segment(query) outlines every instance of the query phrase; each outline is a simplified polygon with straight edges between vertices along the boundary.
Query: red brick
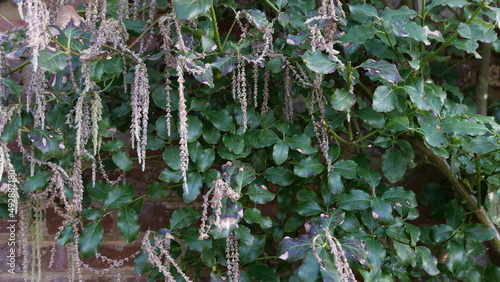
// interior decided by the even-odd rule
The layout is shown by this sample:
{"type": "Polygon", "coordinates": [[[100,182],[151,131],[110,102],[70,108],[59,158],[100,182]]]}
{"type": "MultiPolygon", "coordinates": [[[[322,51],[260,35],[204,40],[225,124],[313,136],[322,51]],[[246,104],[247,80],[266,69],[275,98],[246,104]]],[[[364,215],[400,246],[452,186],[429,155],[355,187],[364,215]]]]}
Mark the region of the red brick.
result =
{"type": "MultiPolygon", "coordinates": [[[[103,244],[99,250],[99,253],[106,257],[110,259],[123,259],[129,257],[133,254],[140,250],[140,241],[136,240],[132,245],[127,245],[125,241],[121,242],[117,241],[113,242],[103,242],[103,244]]],[[[109,267],[109,264],[99,259],[94,256],[84,259],[83,262],[94,268],[99,269],[105,269],[109,267]]],[[[134,266],[134,257],[128,259],[128,261],[124,262],[123,266],[134,266]]]]}
{"type": "Polygon", "coordinates": [[[138,219],[140,226],[140,231],[146,231],[149,229],[154,230],[158,230],[166,226],[169,222],[173,211],[172,209],[168,209],[160,203],[146,201],[144,204],[138,219]]]}

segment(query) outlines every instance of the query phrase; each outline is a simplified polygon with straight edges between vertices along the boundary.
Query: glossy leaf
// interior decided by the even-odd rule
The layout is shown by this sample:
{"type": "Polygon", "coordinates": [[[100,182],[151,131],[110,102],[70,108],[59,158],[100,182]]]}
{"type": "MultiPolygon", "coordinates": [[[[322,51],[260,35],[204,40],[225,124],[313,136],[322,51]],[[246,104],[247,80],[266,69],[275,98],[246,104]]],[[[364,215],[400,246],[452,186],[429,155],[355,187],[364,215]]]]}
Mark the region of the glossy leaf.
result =
{"type": "Polygon", "coordinates": [[[387,112],[393,110],[396,106],[397,101],[397,97],[395,91],[392,89],[386,86],[380,86],[378,87],[377,87],[373,95],[373,109],[378,112],[387,112]]]}
{"type": "Polygon", "coordinates": [[[212,0],[174,0],[173,5],[175,9],[176,15],[180,20],[192,20],[206,13],[212,4],[212,0]]]}
{"type": "Polygon", "coordinates": [[[261,264],[256,264],[249,267],[248,272],[252,279],[259,281],[280,281],[278,274],[275,269],[267,265],[261,264]]]}
{"type": "Polygon", "coordinates": [[[281,167],[275,167],[270,167],[265,170],[263,176],[270,182],[278,185],[285,186],[290,185],[294,181],[292,172],[291,172],[285,168],[281,167]]]}
{"type": "Polygon", "coordinates": [[[387,178],[391,183],[395,183],[403,177],[406,171],[406,161],[400,151],[394,147],[391,147],[383,154],[382,159],[382,170],[387,178]]]}
{"type": "Polygon", "coordinates": [[[192,206],[186,206],[188,207],[184,207],[178,208],[174,211],[170,220],[170,222],[169,229],[173,231],[176,229],[180,229],[188,226],[199,220],[201,216],[201,211],[200,211],[196,209],[192,206]]]}
{"type": "Polygon", "coordinates": [[[132,169],[133,167],[133,163],[130,157],[126,152],[122,151],[115,151],[117,152],[113,152],[112,157],[113,162],[117,165],[116,166],[125,171],[128,171],[132,169]]]}
{"type": "Polygon", "coordinates": [[[35,175],[27,177],[25,182],[24,185],[23,190],[26,192],[34,192],[39,189],[43,188],[48,182],[50,178],[51,174],[50,172],[46,171],[38,171],[35,175]]]}
{"type": "Polygon", "coordinates": [[[79,251],[82,257],[85,258],[92,256],[97,252],[100,247],[102,243],[104,231],[101,223],[97,221],[94,221],[87,224],[84,228],[79,238],[79,251]]]}
{"type": "Polygon", "coordinates": [[[134,187],[130,184],[118,184],[111,189],[107,195],[104,204],[104,209],[114,209],[122,207],[132,201],[134,194],[134,187]]]}
{"type": "Polygon", "coordinates": [[[285,162],[288,157],[288,154],[289,148],[287,143],[283,141],[279,141],[274,145],[273,150],[273,155],[272,153],[273,159],[277,165],[281,165],[284,161],[285,162]]]}
{"type": "Polygon", "coordinates": [[[263,185],[260,185],[254,184],[249,186],[247,191],[246,193],[250,198],[251,201],[255,203],[261,204],[265,204],[273,200],[275,196],[272,192],[268,191],[267,187],[263,185]]]}
{"type": "Polygon", "coordinates": [[[307,67],[311,70],[317,73],[322,74],[327,74],[335,72],[337,68],[338,64],[331,59],[328,55],[318,50],[314,53],[308,50],[303,56],[303,59],[307,67]]]}
{"type": "Polygon", "coordinates": [[[389,82],[395,83],[400,81],[403,79],[400,75],[398,70],[395,65],[387,62],[388,61],[382,60],[376,61],[370,58],[359,66],[363,68],[367,71],[367,76],[372,77],[379,76],[383,79],[389,82]]]}
{"type": "Polygon", "coordinates": [[[294,173],[298,176],[303,178],[310,177],[311,177],[320,173],[323,171],[323,165],[318,161],[314,159],[310,158],[301,161],[296,165],[294,169],[294,173]]]}
{"type": "Polygon", "coordinates": [[[121,234],[125,239],[128,244],[131,244],[138,236],[139,230],[138,215],[135,210],[127,206],[120,209],[118,213],[117,219],[118,219],[117,223],[117,227],[121,234]]]}

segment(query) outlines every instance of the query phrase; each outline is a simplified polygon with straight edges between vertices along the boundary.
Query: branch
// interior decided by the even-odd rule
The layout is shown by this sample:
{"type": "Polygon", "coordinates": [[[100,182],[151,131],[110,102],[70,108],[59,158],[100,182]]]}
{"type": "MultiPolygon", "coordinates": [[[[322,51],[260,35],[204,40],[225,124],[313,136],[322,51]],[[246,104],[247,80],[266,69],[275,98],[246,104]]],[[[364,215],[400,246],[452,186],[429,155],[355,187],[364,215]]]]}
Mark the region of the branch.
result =
{"type": "Polygon", "coordinates": [[[410,142],[413,146],[415,148],[419,150],[439,169],[450,182],[452,187],[466,200],[468,208],[476,215],[480,223],[484,224],[491,228],[495,232],[495,236],[492,240],[492,244],[494,251],[498,254],[500,254],[500,234],[495,224],[492,222],[483,206],[478,206],[478,200],[472,195],[469,192],[465,185],[453,174],[449,165],[445,159],[436,154],[423,143],[423,142],[408,134],[402,134],[402,138],[410,142]]]}

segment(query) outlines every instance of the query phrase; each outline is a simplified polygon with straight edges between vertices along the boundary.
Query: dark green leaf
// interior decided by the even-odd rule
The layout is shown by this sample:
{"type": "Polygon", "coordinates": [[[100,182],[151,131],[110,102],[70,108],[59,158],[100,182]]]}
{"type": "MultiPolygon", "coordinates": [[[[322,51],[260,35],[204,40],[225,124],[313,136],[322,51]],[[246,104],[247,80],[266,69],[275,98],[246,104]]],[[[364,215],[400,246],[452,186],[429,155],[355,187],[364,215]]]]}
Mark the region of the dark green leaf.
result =
{"type": "Polygon", "coordinates": [[[212,0],[174,0],[173,3],[175,10],[177,18],[181,20],[193,20],[206,13],[212,4],[212,0]]]}
{"type": "Polygon", "coordinates": [[[207,117],[214,126],[221,131],[233,131],[235,130],[235,126],[233,122],[233,117],[229,115],[229,112],[223,109],[218,111],[212,112],[207,115],[207,117]]]}
{"type": "Polygon", "coordinates": [[[372,238],[370,238],[365,241],[365,247],[367,251],[368,255],[367,256],[367,260],[369,264],[375,267],[379,267],[382,266],[383,261],[386,256],[386,251],[383,245],[378,241],[372,238]]]}
{"type": "Polygon", "coordinates": [[[193,250],[199,252],[203,252],[207,250],[212,248],[212,240],[210,239],[199,240],[200,233],[199,235],[199,229],[196,227],[189,227],[182,231],[183,239],[183,241],[190,250],[193,250]]]}
{"type": "Polygon", "coordinates": [[[395,83],[402,80],[398,70],[395,65],[387,62],[388,61],[382,60],[376,61],[370,58],[359,66],[367,70],[367,75],[373,79],[374,76],[379,76],[385,80],[390,82],[395,83]]]}
{"type": "Polygon", "coordinates": [[[459,135],[470,135],[472,136],[485,134],[488,130],[484,125],[473,120],[459,120],[455,118],[453,119],[448,119],[447,122],[443,121],[443,130],[448,133],[453,133],[459,135]]]}
{"type": "Polygon", "coordinates": [[[161,199],[167,197],[170,192],[170,190],[165,183],[158,182],[154,182],[146,186],[146,194],[150,197],[157,199],[161,199]]]}
{"type": "Polygon", "coordinates": [[[329,192],[332,194],[339,194],[344,189],[344,185],[341,178],[340,174],[337,173],[333,171],[330,171],[328,174],[328,184],[329,192]]]}
{"type": "Polygon", "coordinates": [[[256,148],[261,148],[270,146],[281,140],[275,132],[270,129],[265,129],[260,132],[260,137],[259,135],[258,140],[254,146],[256,148]]]}
{"type": "Polygon", "coordinates": [[[42,188],[47,184],[50,178],[51,174],[50,172],[46,171],[38,171],[32,176],[27,177],[24,186],[23,190],[26,192],[30,193],[42,188]]]}
{"type": "Polygon", "coordinates": [[[247,222],[251,224],[253,223],[257,223],[263,228],[270,228],[272,224],[272,220],[268,217],[264,217],[261,215],[261,211],[255,208],[249,208],[244,210],[244,217],[243,217],[246,221],[247,222]]]}
{"type": "Polygon", "coordinates": [[[249,186],[246,194],[249,196],[251,201],[255,203],[261,204],[265,204],[273,200],[275,196],[272,192],[268,191],[266,186],[254,184],[249,186]]]}
{"type": "Polygon", "coordinates": [[[139,231],[138,216],[135,210],[127,206],[125,206],[119,210],[117,218],[118,218],[117,223],[117,227],[121,234],[125,239],[128,244],[137,239],[139,231]]]}
{"type": "Polygon", "coordinates": [[[58,239],[57,240],[57,244],[60,246],[64,246],[68,243],[72,241],[74,237],[73,226],[71,225],[69,225],[65,227],[61,232],[58,239]]]}
{"type": "Polygon", "coordinates": [[[205,149],[201,154],[198,161],[198,167],[201,172],[203,172],[210,168],[212,165],[215,159],[215,152],[213,149],[207,148],[209,149],[205,149]]]}
{"type": "Polygon", "coordinates": [[[164,160],[172,170],[180,170],[181,166],[181,163],[180,150],[179,146],[173,146],[173,145],[165,148],[163,153],[162,156],[164,160]]]}
{"type": "Polygon", "coordinates": [[[495,237],[495,233],[491,228],[487,226],[482,224],[476,223],[477,224],[472,224],[464,229],[463,231],[465,235],[476,241],[481,242],[487,241],[492,239],[495,237]]]}
{"type": "Polygon", "coordinates": [[[297,176],[305,178],[307,177],[311,177],[320,173],[323,171],[323,165],[318,161],[316,159],[308,158],[309,159],[304,159],[299,162],[294,168],[294,172],[297,176]]]}
{"type": "Polygon", "coordinates": [[[179,183],[182,179],[182,174],[180,170],[173,170],[169,168],[166,168],[166,169],[162,171],[159,177],[159,179],[168,183],[179,183]]]}
{"type": "Polygon", "coordinates": [[[372,201],[372,200],[371,196],[367,193],[363,191],[359,190],[353,190],[348,194],[344,194],[340,196],[338,204],[340,209],[349,210],[362,210],[367,209],[370,205],[372,201]]]}
{"type": "Polygon", "coordinates": [[[281,241],[279,254],[281,254],[279,257],[280,259],[294,261],[304,258],[309,250],[311,250],[312,244],[312,238],[308,235],[301,235],[297,238],[286,237],[281,241]]]}
{"type": "Polygon", "coordinates": [[[450,227],[454,229],[458,229],[460,226],[465,220],[465,215],[462,206],[458,204],[457,200],[455,199],[447,203],[447,207],[445,213],[445,218],[447,223],[450,227]]]}
{"type": "Polygon", "coordinates": [[[311,51],[306,51],[302,57],[307,67],[311,70],[317,73],[323,74],[327,74],[335,72],[337,68],[338,64],[331,59],[330,59],[328,55],[318,50],[314,53],[311,51]]]}
{"type": "Polygon", "coordinates": [[[354,161],[350,160],[340,160],[334,164],[333,167],[333,171],[348,179],[356,179],[357,175],[356,171],[358,166],[354,161]]]}
{"type": "Polygon", "coordinates": [[[117,167],[125,171],[128,171],[132,169],[133,167],[133,163],[130,157],[126,152],[122,151],[115,151],[117,152],[113,152],[112,157],[113,162],[115,163],[117,167]]]}
{"type": "Polygon", "coordinates": [[[375,171],[361,167],[358,167],[357,169],[359,176],[369,184],[371,188],[376,188],[380,182],[381,178],[380,174],[375,171]]]}
{"type": "Polygon", "coordinates": [[[189,206],[185,207],[177,208],[173,213],[170,222],[169,229],[173,231],[176,229],[181,229],[190,225],[199,220],[201,216],[201,211],[197,210],[192,206],[189,206]]]}
{"type": "Polygon", "coordinates": [[[188,142],[192,142],[197,140],[201,135],[202,131],[202,124],[200,120],[195,116],[188,116],[188,122],[187,120],[188,128],[188,142]]]}
{"type": "Polygon", "coordinates": [[[332,106],[335,110],[340,111],[345,111],[349,109],[353,106],[355,102],[355,98],[354,94],[350,93],[344,89],[337,89],[332,96],[331,101],[332,106]]]}
{"type": "Polygon", "coordinates": [[[317,152],[317,149],[312,147],[311,144],[311,138],[305,134],[298,134],[288,137],[286,141],[291,149],[299,151],[301,153],[306,155],[311,154],[317,152]]]}
{"type": "Polygon", "coordinates": [[[397,97],[395,91],[392,89],[386,86],[381,86],[377,87],[374,93],[373,98],[373,109],[378,112],[387,112],[393,110],[396,106],[397,101],[397,97]]]}
{"type": "Polygon", "coordinates": [[[245,143],[243,138],[241,135],[228,133],[229,134],[224,135],[223,140],[223,141],[225,145],[231,153],[238,154],[242,153],[245,147],[245,143]]]}
{"type": "Polygon", "coordinates": [[[435,275],[439,274],[439,270],[437,268],[437,259],[433,256],[428,248],[422,246],[418,246],[417,245],[416,250],[422,260],[422,266],[425,271],[429,274],[431,275],[435,275]]]}
{"type": "Polygon", "coordinates": [[[317,278],[319,274],[320,266],[320,265],[317,260],[316,257],[312,251],[309,251],[305,257],[305,258],[302,263],[297,272],[298,276],[303,280],[301,281],[316,281],[317,278]]]}
{"type": "Polygon", "coordinates": [[[239,249],[240,266],[254,261],[261,255],[264,250],[266,239],[265,235],[255,235],[252,244],[248,244],[244,243],[240,244],[239,249]]]}
{"type": "Polygon", "coordinates": [[[102,219],[105,213],[105,211],[101,209],[90,208],[90,207],[82,210],[80,214],[83,218],[95,221],[95,220],[99,220],[102,219]]]}
{"type": "Polygon", "coordinates": [[[371,204],[372,210],[372,217],[376,220],[382,222],[390,222],[395,219],[394,218],[392,214],[392,206],[386,201],[381,198],[376,197],[372,200],[371,204]]]}
{"type": "Polygon", "coordinates": [[[60,157],[64,152],[65,147],[63,141],[62,135],[45,129],[43,130],[37,128],[33,128],[29,134],[30,139],[38,150],[39,150],[45,155],[49,157],[60,157]]]}
{"type": "Polygon", "coordinates": [[[10,120],[7,123],[4,127],[2,132],[1,135],[3,141],[7,143],[14,141],[18,131],[22,124],[22,120],[21,115],[17,114],[19,113],[14,113],[10,120]]]}
{"type": "Polygon", "coordinates": [[[285,142],[280,140],[274,145],[273,150],[273,158],[277,165],[281,165],[288,157],[288,153],[289,149],[288,144],[285,142]]]}
{"type": "Polygon", "coordinates": [[[126,183],[128,184],[119,184],[113,187],[108,193],[104,202],[104,209],[114,209],[119,208],[127,204],[132,201],[134,194],[134,188],[132,184],[126,183]]]}
{"type": "Polygon", "coordinates": [[[124,144],[122,140],[111,140],[104,143],[102,144],[101,149],[105,151],[116,151],[121,149],[122,147],[123,149],[124,144]]]}
{"type": "Polygon", "coordinates": [[[250,266],[247,271],[250,276],[255,280],[260,281],[280,281],[278,274],[275,269],[267,265],[263,264],[255,264],[251,266],[250,266]]]}
{"type": "Polygon", "coordinates": [[[183,198],[185,202],[191,202],[195,200],[199,195],[200,194],[203,183],[203,181],[202,177],[199,173],[195,172],[189,172],[187,175],[187,182],[188,190],[184,191],[183,198]]]}
{"type": "Polygon", "coordinates": [[[217,57],[217,59],[211,64],[215,67],[220,71],[222,75],[225,75],[229,73],[234,69],[235,65],[235,58],[231,56],[226,55],[222,57],[217,57]]]}
{"type": "Polygon", "coordinates": [[[38,59],[39,66],[43,69],[51,73],[56,73],[61,71],[65,69],[67,65],[68,61],[68,57],[66,53],[59,49],[55,51],[50,50],[46,49],[39,52],[38,59]]]}
{"type": "Polygon", "coordinates": [[[270,182],[281,186],[286,186],[291,184],[294,180],[294,176],[290,171],[283,167],[270,167],[265,170],[263,174],[266,179],[270,182]]]}
{"type": "Polygon", "coordinates": [[[100,247],[102,242],[103,236],[104,231],[102,226],[99,221],[94,221],[87,224],[83,230],[79,238],[79,251],[82,257],[86,258],[94,255],[100,247]]]}
{"type": "Polygon", "coordinates": [[[395,183],[403,177],[406,171],[407,164],[405,159],[399,150],[394,147],[391,147],[383,154],[382,159],[382,170],[387,178],[391,183],[395,183]]]}
{"type": "Polygon", "coordinates": [[[322,212],[322,208],[319,205],[319,204],[313,201],[307,200],[309,201],[302,201],[297,204],[294,208],[293,210],[303,216],[309,216],[318,214],[322,212]]]}
{"type": "Polygon", "coordinates": [[[434,244],[437,244],[445,241],[449,239],[453,234],[453,229],[449,226],[444,224],[440,224],[438,225],[432,226],[430,230],[430,237],[434,244]]]}

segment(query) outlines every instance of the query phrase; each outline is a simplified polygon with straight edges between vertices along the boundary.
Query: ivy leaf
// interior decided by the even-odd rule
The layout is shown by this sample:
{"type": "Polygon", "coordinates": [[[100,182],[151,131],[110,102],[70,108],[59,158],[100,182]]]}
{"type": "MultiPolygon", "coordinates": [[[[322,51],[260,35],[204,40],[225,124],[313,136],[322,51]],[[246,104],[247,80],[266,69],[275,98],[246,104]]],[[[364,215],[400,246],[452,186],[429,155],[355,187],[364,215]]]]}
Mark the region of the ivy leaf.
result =
{"type": "Polygon", "coordinates": [[[309,159],[304,159],[299,162],[295,167],[294,169],[294,173],[298,176],[303,178],[310,177],[311,177],[320,173],[323,171],[323,166],[320,162],[315,159],[311,158],[307,158],[309,159]]]}
{"type": "Polygon", "coordinates": [[[222,57],[217,57],[217,59],[211,64],[215,67],[220,71],[222,75],[225,75],[233,71],[233,70],[235,66],[235,58],[231,56],[227,55],[226,55],[222,57]]]}
{"type": "Polygon", "coordinates": [[[353,106],[355,102],[355,98],[354,94],[350,93],[344,89],[337,89],[332,96],[331,101],[332,106],[335,110],[340,111],[345,111],[349,109],[353,106]]]}
{"type": "Polygon", "coordinates": [[[391,147],[383,154],[382,159],[382,170],[387,178],[391,183],[395,183],[403,177],[406,171],[406,165],[407,167],[406,161],[404,157],[400,151],[394,147],[391,147]]]}
{"type": "Polygon", "coordinates": [[[180,229],[188,226],[199,220],[201,216],[201,211],[197,210],[192,206],[188,206],[186,207],[178,208],[174,211],[170,220],[170,223],[169,228],[172,232],[176,229],[180,229]]]}
{"type": "Polygon", "coordinates": [[[112,157],[113,162],[117,165],[117,167],[125,171],[128,171],[132,169],[133,167],[133,163],[130,157],[126,152],[122,151],[115,151],[117,152],[113,152],[112,157]]]}
{"type": "Polygon", "coordinates": [[[311,70],[317,73],[323,74],[327,74],[335,72],[337,68],[337,63],[330,59],[327,54],[326,54],[318,50],[315,53],[308,51],[304,53],[303,57],[302,57],[307,67],[311,70]]]}
{"type": "Polygon", "coordinates": [[[63,70],[67,67],[68,61],[67,63],[68,58],[67,54],[61,50],[54,51],[46,49],[39,52],[38,61],[39,66],[44,70],[54,74],[63,70]]]}
{"type": "Polygon", "coordinates": [[[74,237],[73,227],[72,225],[68,225],[61,231],[58,239],[57,240],[57,244],[60,246],[64,246],[68,243],[72,241],[74,237]]]}
{"type": "Polygon", "coordinates": [[[30,193],[34,192],[39,189],[43,188],[48,182],[50,178],[51,174],[49,171],[39,171],[35,173],[35,175],[27,177],[24,186],[23,190],[26,192],[30,193]]]}
{"type": "Polygon", "coordinates": [[[290,171],[285,168],[280,166],[279,167],[273,166],[275,167],[270,167],[265,170],[263,174],[266,179],[270,182],[277,185],[283,186],[287,186],[293,183],[293,175],[290,171]]]}
{"type": "Polygon", "coordinates": [[[140,225],[138,223],[138,215],[135,210],[128,206],[121,208],[119,212],[117,218],[118,218],[117,227],[121,234],[125,239],[128,244],[137,239],[140,225]]]}
{"type": "Polygon", "coordinates": [[[212,0],[174,0],[173,3],[177,18],[181,20],[193,20],[206,13],[212,4],[212,0]]]}
{"type": "Polygon", "coordinates": [[[280,140],[274,145],[273,150],[273,155],[272,153],[273,158],[277,165],[281,165],[284,161],[285,162],[288,157],[288,153],[289,149],[288,144],[284,141],[280,140]]]}
{"type": "Polygon", "coordinates": [[[104,231],[102,225],[97,221],[93,221],[86,225],[81,234],[79,238],[79,251],[82,257],[83,258],[87,258],[94,255],[100,247],[102,242],[103,236],[104,231]]]}
{"type": "Polygon", "coordinates": [[[393,110],[396,106],[397,101],[397,97],[395,92],[394,89],[392,89],[386,86],[382,85],[382,86],[377,87],[374,93],[373,98],[373,109],[378,112],[387,112],[393,110]]]}
{"type": "Polygon", "coordinates": [[[122,207],[132,201],[134,194],[134,188],[132,184],[129,183],[125,184],[119,184],[113,187],[108,193],[106,198],[104,202],[104,209],[114,209],[122,207]]]}
{"type": "Polygon", "coordinates": [[[249,186],[247,192],[245,194],[249,196],[251,201],[255,203],[261,204],[265,204],[273,200],[275,196],[272,192],[268,191],[266,186],[254,184],[249,186]]]}
{"type": "Polygon", "coordinates": [[[308,235],[301,235],[296,238],[284,237],[280,244],[280,249],[279,253],[281,254],[279,257],[280,259],[294,261],[301,259],[303,259],[308,251],[311,250],[312,242],[312,238],[308,235]]]}
{"type": "Polygon", "coordinates": [[[251,266],[250,266],[247,271],[250,276],[255,280],[260,281],[280,281],[278,274],[275,269],[267,265],[263,264],[255,264],[251,266]]]}
{"type": "Polygon", "coordinates": [[[222,110],[211,112],[207,115],[207,117],[214,126],[221,131],[233,131],[235,130],[235,126],[233,122],[233,118],[229,113],[227,110],[223,109],[222,110]]]}
{"type": "Polygon", "coordinates": [[[419,256],[421,257],[422,261],[422,266],[423,268],[428,274],[433,276],[439,274],[439,270],[437,268],[437,259],[433,256],[428,248],[422,246],[418,246],[417,245],[416,250],[419,256]]]}
{"type": "Polygon", "coordinates": [[[382,60],[376,61],[370,58],[359,66],[367,70],[367,76],[373,79],[375,76],[379,76],[385,80],[394,83],[403,80],[398,71],[396,65],[386,62],[388,61],[382,60]]]}

